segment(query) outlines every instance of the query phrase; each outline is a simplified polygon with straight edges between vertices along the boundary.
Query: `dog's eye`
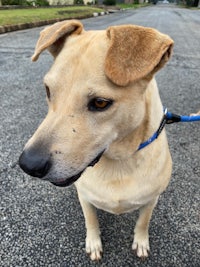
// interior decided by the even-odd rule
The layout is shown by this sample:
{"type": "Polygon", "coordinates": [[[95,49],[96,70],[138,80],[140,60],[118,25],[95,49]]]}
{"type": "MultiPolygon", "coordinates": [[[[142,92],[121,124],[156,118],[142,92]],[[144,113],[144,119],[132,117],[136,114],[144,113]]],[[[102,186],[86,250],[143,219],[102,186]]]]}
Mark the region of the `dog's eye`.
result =
{"type": "Polygon", "coordinates": [[[101,98],[95,98],[91,100],[88,105],[88,109],[91,111],[103,111],[107,109],[112,105],[113,101],[113,100],[101,98]]]}
{"type": "Polygon", "coordinates": [[[45,84],[46,94],[48,99],[50,100],[51,96],[49,87],[46,85],[45,84]]]}

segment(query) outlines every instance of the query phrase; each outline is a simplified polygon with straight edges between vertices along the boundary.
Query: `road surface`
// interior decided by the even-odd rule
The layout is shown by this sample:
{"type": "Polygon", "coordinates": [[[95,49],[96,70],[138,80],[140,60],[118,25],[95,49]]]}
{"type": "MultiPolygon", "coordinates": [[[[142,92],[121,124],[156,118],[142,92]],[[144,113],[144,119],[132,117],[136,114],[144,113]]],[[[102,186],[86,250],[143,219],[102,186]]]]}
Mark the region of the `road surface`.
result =
{"type": "MultiPolygon", "coordinates": [[[[151,253],[149,259],[143,262],[134,256],[131,250],[133,231],[137,213],[115,216],[102,211],[98,211],[102,233],[104,252],[103,259],[98,263],[91,263],[84,251],[84,243],[85,235],[84,220],[74,187],[62,189],[29,177],[20,170],[17,164],[18,158],[25,143],[43,119],[47,110],[42,79],[52,63],[52,59],[47,52],[42,55],[38,62],[32,64],[30,60],[39,33],[42,28],[27,30],[0,35],[0,153],[0,267],[37,267],[41,266],[50,267],[87,267],[91,266],[118,267],[138,266],[143,267],[200,267],[200,152],[199,146],[200,140],[200,123],[168,125],[167,129],[170,147],[174,162],[173,173],[170,185],[162,195],[152,217],[150,228],[150,235],[151,253]]],[[[181,114],[188,114],[200,109],[200,10],[181,9],[174,6],[158,5],[139,9],[120,12],[111,15],[88,19],[82,21],[86,29],[101,29],[112,25],[132,23],[156,28],[161,31],[170,35],[175,41],[174,55],[168,65],[157,75],[157,79],[163,103],[170,111],[181,114]]]]}

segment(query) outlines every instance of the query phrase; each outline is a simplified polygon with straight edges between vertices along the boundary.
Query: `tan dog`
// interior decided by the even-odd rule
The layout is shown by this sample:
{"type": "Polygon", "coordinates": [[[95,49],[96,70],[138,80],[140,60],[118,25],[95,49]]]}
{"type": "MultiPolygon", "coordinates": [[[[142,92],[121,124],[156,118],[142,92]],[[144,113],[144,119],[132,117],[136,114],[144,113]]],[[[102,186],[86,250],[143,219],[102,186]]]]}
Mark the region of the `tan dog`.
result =
{"type": "Polygon", "coordinates": [[[76,181],[76,187],[85,218],[87,232],[86,241],[86,251],[94,261],[101,258],[102,246],[99,227],[95,207],[117,214],[129,212],[140,208],[140,214],[134,230],[134,238],[132,249],[137,251],[138,257],[147,257],[149,249],[148,227],[151,216],[159,196],[167,187],[171,174],[172,164],[165,131],[163,130],[157,139],[145,148],[138,151],[139,145],[150,138],[159,127],[163,114],[163,109],[155,80],[154,75],[168,60],[171,54],[173,42],[169,37],[153,29],[130,25],[116,26],[100,31],[85,31],[81,23],[75,20],[70,20],[57,23],[43,30],[37,44],[33,60],[37,60],[41,52],[47,48],[56,60],[44,79],[49,109],[47,116],[27,144],[20,158],[19,163],[23,170],[29,174],[49,181],[58,186],[67,186],[76,181]]]}

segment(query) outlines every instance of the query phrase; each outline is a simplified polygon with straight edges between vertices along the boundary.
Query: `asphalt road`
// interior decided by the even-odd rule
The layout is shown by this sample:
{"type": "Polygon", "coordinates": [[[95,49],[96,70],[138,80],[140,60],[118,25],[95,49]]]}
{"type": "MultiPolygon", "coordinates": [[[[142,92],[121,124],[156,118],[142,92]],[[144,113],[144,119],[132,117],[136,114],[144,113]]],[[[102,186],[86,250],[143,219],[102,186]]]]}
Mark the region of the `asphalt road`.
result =
{"type": "MultiPolygon", "coordinates": [[[[200,151],[199,147],[200,139],[199,135],[200,123],[182,124],[171,125],[167,126],[169,141],[174,163],[172,179],[168,188],[162,195],[154,212],[150,228],[151,253],[149,259],[143,262],[136,258],[131,251],[134,224],[136,219],[137,213],[115,216],[102,211],[98,212],[100,220],[104,250],[102,262],[92,264],[85,254],[84,249],[85,230],[83,217],[74,186],[62,189],[29,177],[20,170],[17,164],[18,158],[25,143],[44,117],[47,110],[42,80],[43,75],[47,72],[52,62],[51,58],[47,53],[43,54],[38,62],[31,64],[30,59],[39,33],[42,28],[27,30],[0,35],[0,146],[1,150],[0,161],[0,266],[5,267],[29,266],[34,267],[44,266],[53,267],[85,267],[89,266],[116,267],[138,266],[143,267],[200,267],[200,151]]],[[[175,46],[173,58],[166,67],[157,75],[157,79],[163,103],[170,111],[181,114],[188,114],[200,109],[200,10],[181,9],[176,7],[165,5],[126,11],[111,15],[83,20],[86,29],[101,29],[111,25],[130,23],[154,27],[165,33],[169,34],[175,41],[175,46]]]]}

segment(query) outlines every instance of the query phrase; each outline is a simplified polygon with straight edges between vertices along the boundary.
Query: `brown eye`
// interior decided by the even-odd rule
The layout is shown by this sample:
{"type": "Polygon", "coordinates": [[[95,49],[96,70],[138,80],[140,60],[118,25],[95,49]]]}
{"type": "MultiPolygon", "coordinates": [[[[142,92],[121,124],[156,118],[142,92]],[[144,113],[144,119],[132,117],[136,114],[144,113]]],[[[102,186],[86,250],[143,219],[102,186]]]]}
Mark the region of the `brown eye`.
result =
{"type": "Polygon", "coordinates": [[[98,108],[102,109],[106,107],[108,103],[108,102],[102,99],[95,99],[94,102],[95,107],[98,108]]]}
{"type": "Polygon", "coordinates": [[[50,100],[51,96],[49,87],[46,85],[45,84],[46,94],[48,99],[50,100]]]}
{"type": "Polygon", "coordinates": [[[95,98],[91,100],[88,105],[88,109],[91,111],[103,111],[107,109],[112,105],[113,101],[113,100],[101,98],[95,98]]]}

